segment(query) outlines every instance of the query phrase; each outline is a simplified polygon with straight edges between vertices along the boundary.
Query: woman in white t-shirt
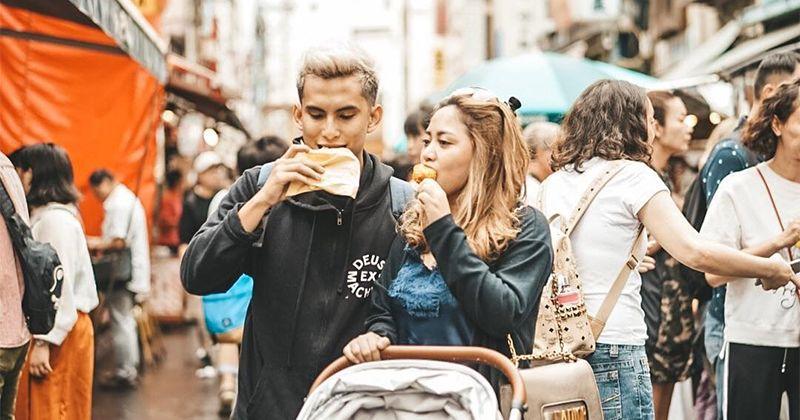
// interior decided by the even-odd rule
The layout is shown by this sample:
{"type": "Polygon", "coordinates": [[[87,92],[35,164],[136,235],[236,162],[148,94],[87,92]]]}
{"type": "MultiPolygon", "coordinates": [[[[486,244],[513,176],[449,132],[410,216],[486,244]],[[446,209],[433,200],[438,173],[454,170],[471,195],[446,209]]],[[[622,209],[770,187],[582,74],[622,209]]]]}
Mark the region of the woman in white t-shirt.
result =
{"type": "MultiPolygon", "coordinates": [[[[623,161],[624,166],[597,195],[571,236],[572,244],[589,314],[595,315],[628,257],[642,223],[665,250],[682,263],[699,271],[764,279],[764,288],[780,288],[794,278],[788,263],[754,256],[702,239],[678,210],[662,180],[648,165],[654,133],[653,108],[643,90],[627,82],[604,80],[593,84],[581,94],[564,120],[560,137],[554,146],[553,161],[555,172],[543,184],[543,212],[549,216],[555,214],[570,215],[586,189],[614,161],[623,161]]],[[[641,277],[634,269],[598,340],[597,351],[587,359],[593,368],[602,399],[605,419],[653,419],[652,389],[644,344],[647,337],[640,295],[641,277]]],[[[643,255],[646,247],[643,242],[636,255],[643,255]]]]}
{"type": "MultiPolygon", "coordinates": [[[[742,140],[745,145],[768,160],[756,166],[728,176],[721,183],[707,213],[701,232],[706,238],[755,255],[788,261],[800,258],[800,79],[778,88],[775,94],[765,100],[759,112],[746,127],[742,140]]],[[[790,283],[776,290],[766,292],[756,285],[753,278],[726,277],[707,274],[707,281],[714,286],[728,285],[725,306],[725,333],[726,349],[720,357],[724,360],[727,381],[723,389],[723,410],[726,419],[778,419],[782,394],[788,393],[791,420],[800,419],[800,311],[797,286],[790,283]]]]}

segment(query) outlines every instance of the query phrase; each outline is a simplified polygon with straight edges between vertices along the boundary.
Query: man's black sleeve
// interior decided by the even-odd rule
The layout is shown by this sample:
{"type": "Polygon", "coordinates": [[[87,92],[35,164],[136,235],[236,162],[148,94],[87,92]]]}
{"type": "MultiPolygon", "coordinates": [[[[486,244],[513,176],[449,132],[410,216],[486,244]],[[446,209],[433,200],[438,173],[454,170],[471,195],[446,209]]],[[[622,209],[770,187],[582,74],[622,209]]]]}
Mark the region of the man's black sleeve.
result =
{"type": "Polygon", "coordinates": [[[545,218],[539,211],[526,207],[521,217],[521,229],[516,239],[512,241],[492,268],[477,256],[469,246],[464,231],[454,222],[452,214],[437,220],[424,230],[424,234],[441,273],[451,292],[455,296],[466,315],[483,331],[491,336],[501,338],[522,326],[539,303],[540,297],[552,269],[553,257],[549,228],[545,218]]]}
{"type": "Polygon", "coordinates": [[[388,288],[399,270],[403,260],[403,251],[405,243],[402,239],[401,235],[398,234],[392,245],[384,267],[380,276],[373,286],[371,297],[371,305],[369,314],[365,322],[367,331],[373,332],[381,336],[387,337],[392,344],[397,344],[397,337],[396,324],[391,312],[390,299],[388,295],[388,288]]]}
{"type": "Polygon", "coordinates": [[[220,204],[217,210],[205,223],[191,240],[181,262],[181,279],[185,289],[192,294],[203,295],[226,292],[244,271],[245,261],[254,243],[261,237],[261,227],[252,233],[246,232],[242,227],[238,212],[242,205],[252,198],[256,191],[256,185],[260,166],[245,172],[235,183],[220,204]]]}

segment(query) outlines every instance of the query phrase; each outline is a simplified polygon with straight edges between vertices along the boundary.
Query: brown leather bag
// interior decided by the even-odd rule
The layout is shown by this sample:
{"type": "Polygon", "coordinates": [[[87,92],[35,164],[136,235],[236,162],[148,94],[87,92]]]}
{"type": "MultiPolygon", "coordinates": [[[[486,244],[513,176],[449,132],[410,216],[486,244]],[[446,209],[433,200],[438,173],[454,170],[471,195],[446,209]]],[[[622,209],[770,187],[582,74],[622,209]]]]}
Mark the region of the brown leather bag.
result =
{"type": "MultiPolygon", "coordinates": [[[[593,318],[587,314],[569,238],[588,207],[600,191],[626,164],[622,161],[609,163],[608,168],[592,182],[582,196],[568,222],[555,225],[561,215],[551,217],[551,230],[554,240],[555,258],[553,272],[543,293],[536,324],[534,347],[530,354],[518,355],[509,335],[508,340],[512,361],[518,366],[520,361],[531,361],[531,368],[519,369],[528,393],[528,410],[523,418],[534,420],[602,420],[603,416],[600,397],[593,372],[588,362],[579,358],[591,355],[595,349],[595,340],[599,337],[612,310],[619,298],[632,270],[636,268],[640,259],[636,255],[644,239],[642,225],[639,229],[628,259],[615,280],[598,313],[593,318]],[[565,287],[579,294],[565,303],[558,299],[565,287]]],[[[503,386],[500,392],[502,413],[506,413],[510,406],[508,390],[503,386]]],[[[540,194],[540,210],[544,200],[540,194]]]]}

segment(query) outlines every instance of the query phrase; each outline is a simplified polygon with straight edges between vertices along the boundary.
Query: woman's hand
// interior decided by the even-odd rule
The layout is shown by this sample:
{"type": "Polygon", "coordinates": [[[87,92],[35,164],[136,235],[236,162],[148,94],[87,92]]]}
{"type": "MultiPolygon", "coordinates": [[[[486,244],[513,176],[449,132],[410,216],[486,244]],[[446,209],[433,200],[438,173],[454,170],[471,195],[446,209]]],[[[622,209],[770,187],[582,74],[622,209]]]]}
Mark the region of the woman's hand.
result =
{"type": "Polygon", "coordinates": [[[31,376],[38,378],[44,378],[54,371],[50,365],[50,346],[48,343],[41,341],[36,341],[32,347],[30,358],[30,367],[29,369],[31,376]]]}
{"type": "Polygon", "coordinates": [[[376,361],[381,360],[379,353],[391,344],[388,338],[380,336],[373,332],[368,332],[357,337],[350,341],[345,347],[343,351],[345,357],[352,363],[356,364],[364,362],[376,361]]]}
{"type": "Polygon", "coordinates": [[[796,244],[800,243],[800,219],[791,221],[784,231],[778,236],[776,240],[778,249],[786,248],[795,246],[796,244]]]}
{"type": "Polygon", "coordinates": [[[417,187],[417,197],[420,201],[425,212],[426,228],[434,222],[450,214],[451,210],[449,204],[446,194],[439,184],[435,181],[430,179],[425,179],[417,187]]]}
{"type": "Polygon", "coordinates": [[[640,273],[645,273],[655,269],[656,265],[656,262],[654,258],[648,255],[645,255],[637,267],[637,271],[640,273]]]}
{"type": "Polygon", "coordinates": [[[782,260],[778,260],[777,257],[774,261],[776,268],[776,274],[770,277],[766,277],[758,280],[756,285],[760,284],[764,290],[774,290],[784,286],[792,282],[800,289],[800,275],[795,274],[789,264],[782,260]]]}

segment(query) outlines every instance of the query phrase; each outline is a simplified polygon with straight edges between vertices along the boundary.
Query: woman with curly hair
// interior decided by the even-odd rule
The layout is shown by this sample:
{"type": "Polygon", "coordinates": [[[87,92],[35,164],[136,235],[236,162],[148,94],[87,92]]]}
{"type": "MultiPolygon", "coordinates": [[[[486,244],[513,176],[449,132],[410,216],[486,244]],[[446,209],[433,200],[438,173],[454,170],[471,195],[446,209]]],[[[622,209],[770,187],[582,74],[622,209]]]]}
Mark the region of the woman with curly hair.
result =
{"type": "MultiPolygon", "coordinates": [[[[379,351],[391,344],[482,346],[510,354],[506,338],[510,333],[517,348],[531,349],[538,304],[552,265],[552,250],[547,222],[541,213],[523,204],[520,199],[529,159],[528,150],[511,107],[483,89],[471,88],[455,92],[438,105],[423,136],[422,163],[436,172],[436,180],[426,178],[417,187],[417,195],[402,217],[398,237],[392,246],[383,271],[372,292],[372,310],[366,322],[368,332],[352,340],[344,349],[344,354],[354,363],[380,359],[379,351]]],[[[498,374],[488,370],[483,371],[497,390],[500,379],[498,374]]]]}
{"type": "MultiPolygon", "coordinates": [[[[555,214],[572,214],[585,190],[597,179],[615,168],[621,168],[600,191],[586,210],[581,222],[570,236],[588,312],[594,316],[610,292],[611,286],[624,264],[633,264],[630,252],[640,233],[642,225],[667,252],[680,262],[699,271],[763,279],[763,287],[775,290],[796,279],[787,263],[754,256],[701,238],[676,207],[665,184],[651,167],[651,146],[656,132],[653,106],[643,90],[627,82],[603,80],[591,85],[581,94],[564,120],[560,137],[554,145],[553,161],[556,172],[543,184],[542,211],[548,216],[555,214]]],[[[653,394],[645,345],[647,333],[641,302],[641,276],[633,269],[597,341],[596,351],[587,359],[594,371],[601,397],[605,419],[653,419],[653,394]]],[[[645,252],[646,245],[640,240],[641,247],[632,251],[639,259],[645,252]]]]}
{"type": "MultiPolygon", "coordinates": [[[[701,232],[706,238],[754,255],[788,261],[800,258],[800,78],[790,83],[781,85],[773,95],[765,99],[757,115],[750,121],[743,134],[742,144],[768,160],[753,167],[730,175],[721,182],[707,213],[701,232]]],[[[723,276],[706,274],[707,281],[713,286],[727,285],[724,338],[727,345],[724,360],[727,380],[721,403],[727,419],[778,419],[782,393],[788,393],[791,420],[800,419],[800,308],[797,285],[790,283],[774,292],[765,292],[755,285],[752,276],[723,276]]]]}

